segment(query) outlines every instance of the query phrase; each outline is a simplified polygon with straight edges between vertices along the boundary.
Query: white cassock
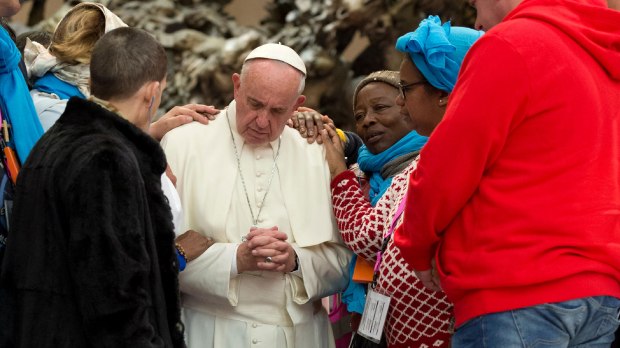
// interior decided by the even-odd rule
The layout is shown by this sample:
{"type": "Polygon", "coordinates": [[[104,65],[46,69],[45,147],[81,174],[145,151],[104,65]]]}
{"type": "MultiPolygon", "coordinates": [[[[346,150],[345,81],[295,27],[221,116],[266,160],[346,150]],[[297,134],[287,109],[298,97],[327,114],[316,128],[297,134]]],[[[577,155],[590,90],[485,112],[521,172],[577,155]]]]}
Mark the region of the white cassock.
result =
{"type": "Polygon", "coordinates": [[[175,235],[178,236],[184,233],[186,231],[182,231],[183,225],[183,212],[181,204],[180,198],[173,183],[168,176],[164,173],[161,178],[161,187],[164,194],[168,201],[170,208],[173,220],[175,235]]]}
{"type": "Polygon", "coordinates": [[[246,145],[236,129],[235,101],[227,109],[207,125],[194,122],[172,130],[162,139],[162,145],[174,174],[184,210],[184,230],[193,229],[213,239],[217,242],[198,258],[190,263],[180,275],[180,282],[189,348],[215,347],[219,348],[236,347],[302,348],[333,347],[334,342],[328,317],[320,305],[321,298],[344,289],[348,280],[348,264],[351,252],[342,244],[333,213],[329,186],[330,177],[322,146],[315,144],[310,145],[294,130],[285,127],[281,138],[263,146],[254,147],[246,145]],[[238,246],[253,224],[248,199],[255,217],[262,206],[257,226],[267,228],[276,226],[287,235],[299,258],[299,270],[288,274],[266,271],[237,273],[232,271],[238,246]],[[245,189],[239,174],[235,152],[227,118],[230,122],[236,147],[240,152],[241,169],[245,184],[245,189]],[[275,171],[273,165],[279,145],[280,151],[275,171]]]}

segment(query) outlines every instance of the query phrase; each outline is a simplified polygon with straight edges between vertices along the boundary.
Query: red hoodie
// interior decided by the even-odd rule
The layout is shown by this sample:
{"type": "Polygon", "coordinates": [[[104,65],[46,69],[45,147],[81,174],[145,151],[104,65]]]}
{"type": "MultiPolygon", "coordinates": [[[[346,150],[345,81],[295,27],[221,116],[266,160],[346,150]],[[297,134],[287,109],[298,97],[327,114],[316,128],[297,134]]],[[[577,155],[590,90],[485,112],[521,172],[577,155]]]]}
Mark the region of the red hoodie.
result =
{"type": "Polygon", "coordinates": [[[620,296],[620,108],[620,13],[606,8],[603,0],[525,0],[500,23],[475,43],[466,57],[444,118],[423,148],[417,169],[410,178],[404,224],[395,234],[395,242],[415,269],[428,270],[435,255],[443,289],[454,304],[457,326],[479,315],[553,302],[598,295],[620,296]]]}

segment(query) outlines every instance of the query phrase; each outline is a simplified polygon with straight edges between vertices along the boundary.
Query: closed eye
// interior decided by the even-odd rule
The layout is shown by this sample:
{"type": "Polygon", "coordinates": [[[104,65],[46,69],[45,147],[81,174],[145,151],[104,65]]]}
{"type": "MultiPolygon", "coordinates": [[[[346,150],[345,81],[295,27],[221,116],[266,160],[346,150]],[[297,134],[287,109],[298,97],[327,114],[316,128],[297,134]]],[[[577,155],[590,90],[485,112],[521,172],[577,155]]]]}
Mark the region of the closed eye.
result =
{"type": "Polygon", "coordinates": [[[391,106],[386,105],[382,104],[378,104],[373,106],[373,111],[379,113],[385,110],[390,108],[391,106]]]}
{"type": "Polygon", "coordinates": [[[286,109],[276,108],[272,109],[271,108],[271,113],[274,115],[281,115],[285,113],[286,111],[286,109]]]}
{"type": "Polygon", "coordinates": [[[256,110],[261,109],[264,107],[263,103],[260,102],[254,99],[250,98],[248,99],[248,103],[252,109],[256,110]]]}

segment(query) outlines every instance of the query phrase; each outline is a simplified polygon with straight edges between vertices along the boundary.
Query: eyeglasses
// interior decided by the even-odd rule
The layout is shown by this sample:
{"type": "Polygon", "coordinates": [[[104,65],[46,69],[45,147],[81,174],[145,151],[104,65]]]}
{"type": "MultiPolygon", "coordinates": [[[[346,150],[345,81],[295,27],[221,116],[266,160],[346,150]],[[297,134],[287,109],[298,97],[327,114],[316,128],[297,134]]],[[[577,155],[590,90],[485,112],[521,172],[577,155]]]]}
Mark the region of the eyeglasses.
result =
{"type": "Polygon", "coordinates": [[[425,80],[422,80],[414,82],[404,85],[400,82],[398,84],[399,89],[401,98],[404,100],[406,99],[406,93],[414,86],[428,83],[429,82],[425,80]]]}

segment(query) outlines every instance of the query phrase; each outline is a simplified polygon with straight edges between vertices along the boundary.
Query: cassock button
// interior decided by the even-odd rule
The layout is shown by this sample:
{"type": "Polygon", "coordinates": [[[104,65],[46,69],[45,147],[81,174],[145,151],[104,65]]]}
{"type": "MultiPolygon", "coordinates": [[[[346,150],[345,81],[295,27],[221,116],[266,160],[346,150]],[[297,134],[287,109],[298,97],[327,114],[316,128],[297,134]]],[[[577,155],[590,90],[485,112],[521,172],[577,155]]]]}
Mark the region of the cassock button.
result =
{"type": "Polygon", "coordinates": [[[263,190],[264,189],[260,186],[258,186],[257,189],[258,192],[262,192],[263,190]]]}
{"type": "Polygon", "coordinates": [[[253,344],[257,344],[258,342],[258,340],[257,339],[253,339],[252,342],[253,344]]]}
{"type": "Polygon", "coordinates": [[[256,160],[259,160],[263,157],[261,155],[256,155],[256,160]]]}
{"type": "Polygon", "coordinates": [[[258,204],[257,202],[257,207],[260,208],[262,207],[262,203],[260,201],[258,204]]]}
{"type": "Polygon", "coordinates": [[[252,328],[256,328],[259,326],[255,323],[253,323],[252,326],[252,328]]]}
{"type": "Polygon", "coordinates": [[[263,173],[261,171],[257,171],[256,173],[256,177],[258,177],[262,176],[263,173]]]}

